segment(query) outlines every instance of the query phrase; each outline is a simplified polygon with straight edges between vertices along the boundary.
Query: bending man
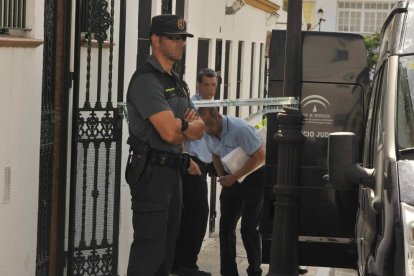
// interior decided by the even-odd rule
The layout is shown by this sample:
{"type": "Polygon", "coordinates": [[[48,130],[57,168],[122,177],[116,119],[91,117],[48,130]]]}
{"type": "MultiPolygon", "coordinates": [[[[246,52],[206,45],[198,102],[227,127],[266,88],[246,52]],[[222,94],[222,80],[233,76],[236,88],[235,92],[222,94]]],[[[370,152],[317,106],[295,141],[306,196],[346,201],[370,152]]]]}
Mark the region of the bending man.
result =
{"type": "Polygon", "coordinates": [[[259,138],[252,127],[242,119],[219,114],[216,108],[205,108],[199,107],[198,112],[204,122],[208,146],[213,153],[213,163],[219,177],[219,181],[222,186],[220,197],[220,208],[221,212],[219,233],[220,239],[220,271],[223,276],[238,276],[236,257],[236,239],[235,230],[239,219],[241,218],[241,234],[249,264],[247,271],[249,276],[261,275],[261,237],[258,229],[262,213],[263,203],[264,177],[264,167],[260,168],[248,175],[241,183],[238,179],[252,171],[263,163],[265,158],[265,152],[261,145],[259,138]],[[248,155],[247,162],[238,170],[232,173],[223,163],[222,159],[233,150],[239,147],[248,155]]]}

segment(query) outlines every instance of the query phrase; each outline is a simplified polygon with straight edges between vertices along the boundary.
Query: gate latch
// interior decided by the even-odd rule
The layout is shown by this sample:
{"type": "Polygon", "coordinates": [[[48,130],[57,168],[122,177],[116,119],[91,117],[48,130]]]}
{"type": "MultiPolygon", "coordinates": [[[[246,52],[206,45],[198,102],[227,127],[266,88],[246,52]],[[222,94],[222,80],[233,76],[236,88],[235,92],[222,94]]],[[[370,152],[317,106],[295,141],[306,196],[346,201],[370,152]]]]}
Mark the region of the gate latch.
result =
{"type": "Polygon", "coordinates": [[[125,118],[127,122],[129,122],[128,117],[128,113],[127,109],[126,104],[125,102],[119,102],[117,103],[118,115],[119,115],[123,118],[125,118]]]}

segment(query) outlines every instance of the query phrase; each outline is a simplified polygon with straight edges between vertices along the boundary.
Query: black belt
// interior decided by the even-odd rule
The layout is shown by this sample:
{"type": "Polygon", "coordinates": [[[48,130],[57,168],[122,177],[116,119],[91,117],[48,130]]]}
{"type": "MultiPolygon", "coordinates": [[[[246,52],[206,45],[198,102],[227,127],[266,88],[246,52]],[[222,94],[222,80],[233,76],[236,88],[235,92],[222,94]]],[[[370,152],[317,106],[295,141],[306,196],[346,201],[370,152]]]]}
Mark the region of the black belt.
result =
{"type": "MultiPolygon", "coordinates": [[[[188,168],[189,160],[188,155],[184,154],[178,154],[162,151],[161,151],[154,149],[150,149],[149,154],[148,160],[150,164],[155,164],[162,167],[166,166],[174,168],[179,168],[184,170],[188,168]]],[[[136,151],[132,150],[133,155],[136,155],[140,157],[141,154],[140,151],[136,151]]]]}
{"type": "Polygon", "coordinates": [[[150,161],[152,164],[156,164],[160,166],[167,166],[175,168],[187,169],[188,168],[189,160],[188,155],[184,154],[176,154],[168,152],[160,151],[152,149],[150,152],[150,161]]]}
{"type": "Polygon", "coordinates": [[[157,149],[151,148],[147,144],[143,143],[136,139],[130,136],[128,140],[128,144],[130,144],[133,155],[139,158],[145,147],[148,149],[148,154],[147,159],[151,164],[155,164],[162,167],[165,166],[176,168],[179,168],[183,170],[187,170],[189,163],[189,154],[180,154],[163,151],[157,149]]]}

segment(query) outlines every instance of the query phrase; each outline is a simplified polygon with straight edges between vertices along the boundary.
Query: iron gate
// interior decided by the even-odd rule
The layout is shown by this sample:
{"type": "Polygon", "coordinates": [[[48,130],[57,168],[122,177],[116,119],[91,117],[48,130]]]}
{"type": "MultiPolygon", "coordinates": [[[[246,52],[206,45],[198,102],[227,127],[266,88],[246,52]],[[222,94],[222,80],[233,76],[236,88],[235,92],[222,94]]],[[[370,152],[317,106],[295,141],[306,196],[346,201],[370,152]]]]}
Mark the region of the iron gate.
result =
{"type": "Polygon", "coordinates": [[[37,239],[36,262],[36,276],[49,276],[50,246],[51,208],[51,198],[53,162],[54,134],[54,125],[55,107],[54,103],[55,81],[55,63],[56,41],[56,0],[46,0],[44,6],[44,24],[45,28],[44,35],[43,62],[42,85],[41,120],[40,154],[39,171],[39,188],[38,211],[37,239]]]}
{"type": "Polygon", "coordinates": [[[117,1],[121,11],[121,15],[115,14],[115,0],[76,0],[74,54],[72,132],[71,167],[71,180],[69,224],[68,267],[68,275],[117,275],[119,206],[120,194],[120,179],[122,124],[122,116],[118,113],[117,102],[122,102],[123,98],[124,39],[125,33],[125,0],[117,1]],[[118,93],[114,92],[113,83],[118,83],[118,93]],[[114,56],[118,57],[118,63],[114,64],[114,56]],[[113,80],[117,69],[117,81],[113,80]],[[116,27],[119,31],[115,40],[116,27]],[[114,22],[119,22],[119,26],[115,26],[114,22]],[[120,20],[114,20],[117,15],[120,20]]]}

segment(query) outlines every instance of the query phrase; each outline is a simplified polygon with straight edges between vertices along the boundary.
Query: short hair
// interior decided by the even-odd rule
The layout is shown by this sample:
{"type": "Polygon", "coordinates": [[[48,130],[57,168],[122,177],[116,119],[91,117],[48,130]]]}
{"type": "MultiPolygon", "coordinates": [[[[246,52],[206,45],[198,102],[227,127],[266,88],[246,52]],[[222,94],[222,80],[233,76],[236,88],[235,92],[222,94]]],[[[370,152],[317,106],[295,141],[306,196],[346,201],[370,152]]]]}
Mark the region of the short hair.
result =
{"type": "Polygon", "coordinates": [[[208,113],[209,115],[209,117],[217,117],[219,115],[219,111],[217,107],[199,107],[197,111],[200,116],[203,116],[208,113]]]}
{"type": "Polygon", "coordinates": [[[201,83],[204,76],[211,78],[216,77],[217,77],[217,73],[213,70],[209,68],[204,68],[200,70],[197,77],[197,82],[200,83],[201,83]]]}

